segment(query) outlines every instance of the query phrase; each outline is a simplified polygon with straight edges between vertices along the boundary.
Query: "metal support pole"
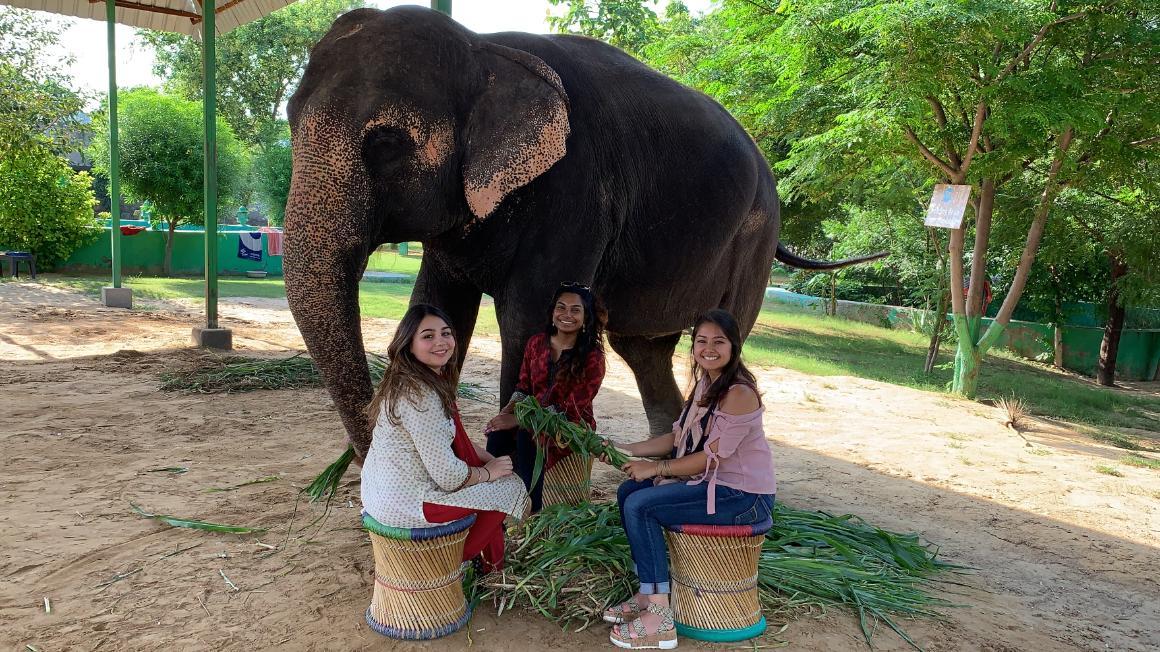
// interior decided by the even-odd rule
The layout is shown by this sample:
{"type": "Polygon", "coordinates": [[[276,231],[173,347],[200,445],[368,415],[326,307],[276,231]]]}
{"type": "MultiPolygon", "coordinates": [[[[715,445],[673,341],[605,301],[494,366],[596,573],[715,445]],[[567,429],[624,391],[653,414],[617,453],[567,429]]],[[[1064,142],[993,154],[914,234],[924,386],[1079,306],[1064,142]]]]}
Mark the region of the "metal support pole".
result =
{"type": "Polygon", "coordinates": [[[452,0],[431,0],[430,5],[431,9],[435,10],[450,16],[452,15],[452,0]]]}
{"type": "Polygon", "coordinates": [[[108,96],[109,146],[109,183],[112,271],[112,288],[120,288],[122,282],[121,235],[120,228],[121,200],[119,184],[119,141],[117,113],[116,52],[115,35],[116,20],[115,13],[116,9],[115,0],[106,0],[106,11],[109,89],[108,96]]]}
{"type": "Polygon", "coordinates": [[[217,236],[217,153],[216,130],[216,70],[215,51],[216,21],[215,0],[202,0],[203,20],[203,59],[204,153],[205,279],[205,290],[207,329],[218,329],[217,236]]]}

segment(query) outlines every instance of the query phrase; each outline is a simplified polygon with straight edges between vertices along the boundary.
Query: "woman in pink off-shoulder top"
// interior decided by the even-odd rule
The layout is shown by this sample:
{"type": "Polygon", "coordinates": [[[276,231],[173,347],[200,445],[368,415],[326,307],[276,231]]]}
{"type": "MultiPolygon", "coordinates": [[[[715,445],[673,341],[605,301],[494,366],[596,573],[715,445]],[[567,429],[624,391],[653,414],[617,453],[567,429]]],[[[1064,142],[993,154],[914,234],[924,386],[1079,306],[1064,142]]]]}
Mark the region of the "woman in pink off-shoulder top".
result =
{"type": "Polygon", "coordinates": [[[623,447],[624,453],[639,457],[664,456],[668,459],[631,461],[623,467],[630,477],[618,490],[618,505],[641,586],[634,598],[603,613],[605,620],[616,624],[609,638],[619,647],[632,649],[649,648],[672,649],[678,644],[669,605],[670,581],[664,527],[677,524],[754,525],[770,519],[776,488],[774,466],[762,423],[763,407],[756,388],[755,378],[742,362],[740,330],[734,317],[724,310],[712,310],[698,319],[692,331],[693,391],[671,433],[623,447]]]}

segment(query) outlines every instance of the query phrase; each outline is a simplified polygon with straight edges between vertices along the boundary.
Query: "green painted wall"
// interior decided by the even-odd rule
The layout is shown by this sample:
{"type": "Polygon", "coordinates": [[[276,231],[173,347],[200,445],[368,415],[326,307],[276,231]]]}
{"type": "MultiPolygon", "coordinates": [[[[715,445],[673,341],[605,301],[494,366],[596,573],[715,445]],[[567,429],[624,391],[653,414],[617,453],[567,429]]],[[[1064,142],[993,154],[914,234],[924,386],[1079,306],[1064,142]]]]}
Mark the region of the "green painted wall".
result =
{"type": "MultiPolygon", "coordinates": [[[[122,236],[122,269],[124,274],[158,275],[162,273],[166,236],[166,232],[149,230],[130,236],[122,236]]],[[[262,234],[263,261],[251,261],[237,256],[239,238],[238,231],[218,234],[218,274],[225,276],[240,276],[251,270],[261,270],[272,276],[282,276],[282,257],[268,255],[267,234],[262,234]]],[[[204,231],[176,231],[172,259],[172,273],[176,276],[204,276],[204,231]]],[[[62,271],[78,273],[111,273],[111,243],[107,230],[106,235],[95,242],[75,252],[61,267],[62,271]]]]}
{"type": "MultiPolygon", "coordinates": [[[[1126,380],[1154,380],[1160,372],[1160,329],[1123,329],[1117,359],[1116,378],[1126,380]]],[[[1092,376],[1096,374],[1103,327],[1069,325],[1062,327],[1063,363],[1066,369],[1092,376]]],[[[1026,358],[1037,359],[1043,354],[1053,355],[1053,331],[1051,325],[1012,320],[996,344],[1026,358]]],[[[911,308],[838,300],[838,315],[851,320],[891,328],[914,328],[913,324],[922,318],[924,312],[911,308]]],[[[791,292],[778,288],[767,289],[766,299],[825,314],[825,299],[791,292]]],[[[984,328],[993,320],[984,318],[984,328]]]]}

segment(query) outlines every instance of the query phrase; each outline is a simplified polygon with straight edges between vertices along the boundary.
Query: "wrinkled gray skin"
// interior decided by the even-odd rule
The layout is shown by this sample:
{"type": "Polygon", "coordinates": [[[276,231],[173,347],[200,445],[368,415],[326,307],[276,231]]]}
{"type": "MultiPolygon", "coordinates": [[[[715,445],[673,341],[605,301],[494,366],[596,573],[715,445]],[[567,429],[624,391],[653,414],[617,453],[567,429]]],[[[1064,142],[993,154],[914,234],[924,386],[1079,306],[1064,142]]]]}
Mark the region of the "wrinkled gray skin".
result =
{"type": "Polygon", "coordinates": [[[438,12],[414,7],[387,10],[360,9],[341,16],[314,49],[300,86],[288,105],[293,139],[293,176],[285,217],[285,283],[290,307],[357,451],[365,453],[371,437],[363,411],[372,393],[359,319],[358,283],[371,251],[386,242],[422,241],[425,254],[411,301],[439,305],[452,316],[463,360],[483,292],[494,298],[502,337],[501,404],[514,388],[525,340],[545,323],[553,289],[563,280],[589,283],[609,308],[608,341],[634,371],[652,432],[668,432],[682,402],[670,363],[679,335],[702,312],[719,306],[735,314],[746,335],[756,319],[773,258],[802,267],[825,268],[857,262],[821,263],[798,258],[778,245],[779,213],[774,177],[752,140],[721,105],[664,77],[611,46],[584,37],[514,33],[476,35],[438,12]]]}

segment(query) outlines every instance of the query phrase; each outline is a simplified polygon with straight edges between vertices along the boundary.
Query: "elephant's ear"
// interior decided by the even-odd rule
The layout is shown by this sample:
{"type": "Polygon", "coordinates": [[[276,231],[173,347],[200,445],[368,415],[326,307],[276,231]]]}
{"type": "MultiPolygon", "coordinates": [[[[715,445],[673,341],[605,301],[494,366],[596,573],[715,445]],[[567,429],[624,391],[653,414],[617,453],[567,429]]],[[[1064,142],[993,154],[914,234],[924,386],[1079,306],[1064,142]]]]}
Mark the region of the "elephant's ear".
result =
{"type": "Polygon", "coordinates": [[[477,220],[488,217],[509,193],[527,184],[544,172],[566,154],[565,142],[570,130],[568,116],[569,102],[557,73],[542,60],[526,52],[490,43],[481,43],[476,50],[488,74],[487,87],[473,106],[466,128],[467,140],[463,168],[464,189],[468,205],[477,220]]]}

